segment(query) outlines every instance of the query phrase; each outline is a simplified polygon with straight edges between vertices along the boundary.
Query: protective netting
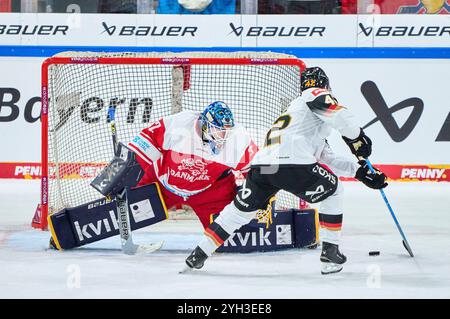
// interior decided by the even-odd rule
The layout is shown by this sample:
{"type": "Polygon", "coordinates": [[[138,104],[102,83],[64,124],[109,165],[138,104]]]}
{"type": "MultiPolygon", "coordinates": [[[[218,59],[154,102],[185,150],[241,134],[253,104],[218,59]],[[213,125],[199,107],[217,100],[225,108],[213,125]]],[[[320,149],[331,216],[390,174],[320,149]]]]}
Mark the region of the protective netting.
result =
{"type": "MultiPolygon", "coordinates": [[[[126,144],[141,130],[162,117],[184,110],[202,111],[211,101],[220,100],[226,102],[232,110],[236,120],[248,129],[258,146],[263,145],[267,130],[293,99],[299,95],[300,62],[294,57],[282,54],[249,52],[235,53],[103,53],[89,53],[69,52],[57,55],[61,57],[111,57],[118,58],[137,57],[147,61],[143,64],[70,63],[50,65],[48,73],[49,106],[48,111],[48,159],[49,171],[48,200],[49,214],[58,211],[65,207],[71,207],[100,198],[100,194],[88,185],[91,181],[111,159],[113,155],[112,133],[107,116],[109,106],[116,105],[116,125],[118,139],[126,144]],[[239,64],[238,59],[234,65],[196,64],[151,64],[149,58],[176,57],[230,58],[291,58],[292,65],[263,64],[239,64]]],[[[277,196],[277,208],[298,207],[298,198],[281,192],[277,196]]]]}

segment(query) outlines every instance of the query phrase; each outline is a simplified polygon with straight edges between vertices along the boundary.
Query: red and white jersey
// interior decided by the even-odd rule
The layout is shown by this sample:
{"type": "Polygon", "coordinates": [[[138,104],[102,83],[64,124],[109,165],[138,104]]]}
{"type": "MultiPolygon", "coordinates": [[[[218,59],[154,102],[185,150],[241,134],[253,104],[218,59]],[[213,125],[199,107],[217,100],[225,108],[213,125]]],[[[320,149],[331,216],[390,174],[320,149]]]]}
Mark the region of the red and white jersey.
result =
{"type": "Polygon", "coordinates": [[[327,89],[313,88],[304,91],[301,96],[292,101],[286,112],[277,119],[267,136],[265,145],[258,153],[252,163],[253,165],[284,164],[311,164],[317,162],[326,164],[336,173],[342,176],[354,176],[357,168],[357,164],[344,158],[335,156],[331,149],[325,141],[333,129],[339,130],[340,134],[352,139],[358,137],[360,128],[353,116],[346,108],[340,105],[327,89]]]}
{"type": "Polygon", "coordinates": [[[199,113],[184,111],[174,115],[163,118],[140,132],[128,145],[138,156],[138,161],[144,169],[154,169],[159,181],[171,192],[185,198],[199,193],[211,186],[224,172],[231,170],[240,172],[244,174],[248,172],[250,163],[257,151],[257,147],[251,139],[249,134],[243,126],[236,124],[218,155],[214,154],[209,145],[202,140],[198,123],[199,113]]]}

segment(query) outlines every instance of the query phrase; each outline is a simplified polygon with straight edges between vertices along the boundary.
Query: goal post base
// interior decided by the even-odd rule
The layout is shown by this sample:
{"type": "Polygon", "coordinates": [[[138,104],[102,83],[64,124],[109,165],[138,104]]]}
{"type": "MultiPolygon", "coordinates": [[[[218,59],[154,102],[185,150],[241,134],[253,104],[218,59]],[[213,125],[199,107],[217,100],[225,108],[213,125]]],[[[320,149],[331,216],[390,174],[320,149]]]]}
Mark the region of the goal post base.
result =
{"type": "Polygon", "coordinates": [[[42,205],[40,204],[38,204],[35,211],[31,224],[32,228],[39,229],[45,231],[49,230],[48,229],[47,219],[43,220],[42,215],[42,205]]]}

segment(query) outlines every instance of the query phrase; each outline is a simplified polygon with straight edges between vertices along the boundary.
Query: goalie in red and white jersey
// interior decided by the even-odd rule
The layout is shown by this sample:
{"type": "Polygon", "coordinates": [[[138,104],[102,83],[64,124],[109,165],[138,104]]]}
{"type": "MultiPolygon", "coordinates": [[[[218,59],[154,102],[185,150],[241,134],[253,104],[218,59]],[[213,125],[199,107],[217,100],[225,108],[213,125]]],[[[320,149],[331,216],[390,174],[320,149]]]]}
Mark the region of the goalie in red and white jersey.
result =
{"type": "Polygon", "coordinates": [[[250,162],[257,151],[257,147],[244,127],[235,122],[232,112],[224,102],[218,101],[212,103],[200,114],[189,111],[185,111],[163,118],[147,128],[142,130],[128,145],[137,155],[137,160],[145,172],[138,186],[156,182],[161,186],[162,194],[167,208],[182,204],[190,206],[198,217],[205,229],[210,223],[210,215],[218,213],[231,202],[236,194],[236,185],[234,171],[246,175],[250,167],[250,162]]]}

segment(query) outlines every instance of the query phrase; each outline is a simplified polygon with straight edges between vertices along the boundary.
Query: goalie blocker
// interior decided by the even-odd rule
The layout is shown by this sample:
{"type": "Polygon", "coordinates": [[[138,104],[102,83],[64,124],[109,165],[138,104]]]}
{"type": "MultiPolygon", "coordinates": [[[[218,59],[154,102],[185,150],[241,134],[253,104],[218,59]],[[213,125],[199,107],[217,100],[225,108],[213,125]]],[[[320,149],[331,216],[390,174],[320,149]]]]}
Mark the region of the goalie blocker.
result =
{"type": "MultiPolygon", "coordinates": [[[[62,250],[78,247],[110,237],[114,236],[119,234],[118,216],[117,207],[115,200],[110,201],[107,197],[72,208],[67,208],[48,217],[48,223],[57,249],[62,250]]],[[[157,184],[152,184],[132,189],[126,188],[126,192],[129,206],[131,230],[139,229],[159,222],[168,218],[168,214],[157,184]]]]}

